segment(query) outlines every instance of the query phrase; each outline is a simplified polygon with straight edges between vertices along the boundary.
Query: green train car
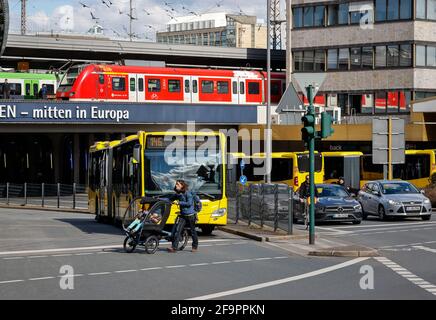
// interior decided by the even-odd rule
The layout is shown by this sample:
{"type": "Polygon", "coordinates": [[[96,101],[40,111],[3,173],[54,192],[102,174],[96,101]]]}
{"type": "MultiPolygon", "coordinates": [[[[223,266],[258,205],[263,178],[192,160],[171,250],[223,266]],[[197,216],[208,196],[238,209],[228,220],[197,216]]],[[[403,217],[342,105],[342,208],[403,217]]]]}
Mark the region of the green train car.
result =
{"type": "Polygon", "coordinates": [[[58,83],[56,76],[57,75],[51,74],[27,73],[23,72],[0,72],[0,99],[4,99],[4,90],[3,90],[5,79],[7,79],[10,86],[10,99],[39,99],[39,92],[44,83],[47,88],[47,93],[48,97],[55,95],[57,89],[58,83]]]}

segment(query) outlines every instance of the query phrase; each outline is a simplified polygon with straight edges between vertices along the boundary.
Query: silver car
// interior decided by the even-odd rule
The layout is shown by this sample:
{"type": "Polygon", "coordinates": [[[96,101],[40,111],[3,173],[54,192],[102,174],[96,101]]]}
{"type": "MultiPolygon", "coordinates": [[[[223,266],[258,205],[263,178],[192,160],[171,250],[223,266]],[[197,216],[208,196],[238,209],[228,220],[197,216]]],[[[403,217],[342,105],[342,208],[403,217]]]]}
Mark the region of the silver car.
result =
{"type": "Polygon", "coordinates": [[[371,181],[365,184],[362,189],[358,192],[357,199],[362,204],[363,216],[363,220],[369,215],[377,215],[381,220],[385,220],[389,217],[420,217],[424,220],[430,220],[432,211],[431,201],[426,197],[413,185],[408,182],[399,180],[379,180],[377,181],[371,181]]]}

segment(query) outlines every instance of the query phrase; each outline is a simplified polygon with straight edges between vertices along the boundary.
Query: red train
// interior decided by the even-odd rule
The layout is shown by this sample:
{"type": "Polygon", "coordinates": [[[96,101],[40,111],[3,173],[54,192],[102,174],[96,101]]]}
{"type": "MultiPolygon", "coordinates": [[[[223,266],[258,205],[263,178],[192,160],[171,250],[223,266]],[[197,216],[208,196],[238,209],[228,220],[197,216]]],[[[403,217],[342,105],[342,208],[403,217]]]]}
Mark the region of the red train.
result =
{"type": "MultiPolygon", "coordinates": [[[[197,69],[160,67],[121,66],[117,65],[92,65],[71,68],[63,80],[57,91],[56,97],[60,100],[82,101],[139,102],[173,103],[232,104],[250,104],[257,105],[265,103],[266,81],[266,73],[257,71],[197,69]]],[[[271,82],[271,101],[275,104],[279,102],[286,86],[284,73],[272,73],[271,82]]]]}

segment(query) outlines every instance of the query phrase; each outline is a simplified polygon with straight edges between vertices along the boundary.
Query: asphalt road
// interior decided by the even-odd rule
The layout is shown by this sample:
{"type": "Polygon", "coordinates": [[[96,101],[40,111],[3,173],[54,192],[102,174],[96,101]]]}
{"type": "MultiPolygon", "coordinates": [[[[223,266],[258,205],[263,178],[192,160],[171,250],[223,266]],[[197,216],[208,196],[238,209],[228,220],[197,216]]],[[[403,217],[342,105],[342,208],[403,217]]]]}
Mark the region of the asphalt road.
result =
{"type": "Polygon", "coordinates": [[[375,246],[381,250],[382,257],[368,258],[307,257],[290,252],[285,245],[256,242],[218,231],[211,236],[200,236],[199,253],[190,253],[190,244],[186,250],[172,255],[166,252],[167,243],[162,242],[159,252],[148,256],[141,247],[129,255],[120,248],[124,237],[121,230],[109,225],[97,224],[90,215],[30,210],[0,209],[0,299],[7,299],[241,299],[436,299],[436,236],[436,221],[397,221],[393,222],[365,221],[361,226],[343,225],[329,225],[317,227],[317,231],[330,239],[344,239],[366,245],[375,246]],[[374,273],[373,287],[362,279],[361,267],[374,273]],[[361,287],[362,281],[370,285],[367,289],[361,287]]]}

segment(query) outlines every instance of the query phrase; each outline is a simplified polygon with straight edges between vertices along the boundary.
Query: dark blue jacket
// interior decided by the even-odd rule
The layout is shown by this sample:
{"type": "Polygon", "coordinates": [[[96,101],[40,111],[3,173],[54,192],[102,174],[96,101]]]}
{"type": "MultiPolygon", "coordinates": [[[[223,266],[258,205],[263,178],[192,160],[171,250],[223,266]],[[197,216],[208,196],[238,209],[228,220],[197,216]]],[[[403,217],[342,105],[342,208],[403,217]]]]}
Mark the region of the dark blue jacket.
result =
{"type": "Polygon", "coordinates": [[[180,211],[181,215],[192,215],[196,213],[194,207],[195,203],[194,199],[194,195],[191,192],[187,191],[188,192],[177,194],[177,193],[173,195],[170,196],[170,200],[175,201],[173,200],[177,200],[179,201],[180,211]]]}

